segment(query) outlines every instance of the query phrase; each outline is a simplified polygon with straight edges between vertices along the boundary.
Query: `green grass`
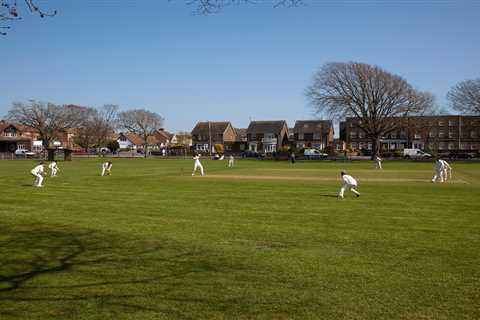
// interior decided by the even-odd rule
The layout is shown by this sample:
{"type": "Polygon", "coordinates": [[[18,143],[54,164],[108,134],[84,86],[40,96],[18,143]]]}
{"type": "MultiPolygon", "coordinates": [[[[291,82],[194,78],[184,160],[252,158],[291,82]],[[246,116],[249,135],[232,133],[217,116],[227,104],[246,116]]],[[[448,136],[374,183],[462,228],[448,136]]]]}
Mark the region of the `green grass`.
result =
{"type": "Polygon", "coordinates": [[[293,167],[290,163],[251,160],[237,161],[234,169],[226,169],[227,162],[203,161],[207,176],[191,176],[192,160],[123,159],[114,161],[111,177],[99,177],[101,159],[60,163],[59,178],[45,178],[45,188],[31,188],[32,177],[28,174],[35,162],[27,161],[0,161],[0,319],[480,319],[480,163],[453,163],[453,182],[432,184],[433,163],[384,162],[384,171],[373,170],[372,162],[297,162],[293,167]],[[342,168],[359,179],[362,196],[357,199],[349,192],[344,200],[336,199],[342,168]]]}

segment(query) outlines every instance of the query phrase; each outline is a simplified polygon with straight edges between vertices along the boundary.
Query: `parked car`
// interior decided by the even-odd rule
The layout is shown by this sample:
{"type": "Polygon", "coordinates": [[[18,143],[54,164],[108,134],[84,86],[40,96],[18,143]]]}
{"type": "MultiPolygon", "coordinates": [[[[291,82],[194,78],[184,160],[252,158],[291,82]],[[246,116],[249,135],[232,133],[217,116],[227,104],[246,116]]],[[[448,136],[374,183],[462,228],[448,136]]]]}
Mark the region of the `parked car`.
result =
{"type": "Polygon", "coordinates": [[[258,152],[250,151],[244,151],[241,155],[242,158],[258,158],[260,156],[258,152]]]}
{"type": "Polygon", "coordinates": [[[15,155],[18,157],[34,157],[36,155],[35,153],[25,149],[18,149],[15,151],[15,155]]]}
{"type": "Polygon", "coordinates": [[[304,152],[304,156],[308,159],[324,159],[328,157],[328,155],[327,153],[323,153],[320,151],[316,149],[305,149],[304,152]]]}
{"type": "Polygon", "coordinates": [[[403,152],[403,157],[406,159],[428,159],[432,157],[432,155],[421,150],[419,149],[412,148],[408,149],[404,149],[403,152]]]}
{"type": "Polygon", "coordinates": [[[475,157],[475,154],[473,153],[457,151],[453,151],[448,154],[448,158],[451,159],[471,159],[475,157]]]}

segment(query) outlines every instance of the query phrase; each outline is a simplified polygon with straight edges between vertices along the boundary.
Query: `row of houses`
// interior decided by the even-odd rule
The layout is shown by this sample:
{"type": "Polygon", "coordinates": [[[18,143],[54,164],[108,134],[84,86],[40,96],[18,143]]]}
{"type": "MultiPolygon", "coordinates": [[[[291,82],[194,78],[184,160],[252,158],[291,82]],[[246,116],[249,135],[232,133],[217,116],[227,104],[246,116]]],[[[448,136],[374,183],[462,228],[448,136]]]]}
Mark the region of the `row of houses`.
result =
{"type": "Polygon", "coordinates": [[[194,151],[201,152],[215,152],[215,145],[222,145],[226,152],[239,152],[248,151],[262,153],[273,153],[293,146],[298,149],[307,147],[316,148],[322,150],[334,143],[334,129],[332,121],[326,120],[305,120],[297,121],[292,129],[288,127],[287,121],[283,120],[278,120],[274,121],[251,121],[248,128],[235,128],[230,121],[214,122],[198,122],[191,132],[194,151]]]}
{"type": "MultiPolygon", "coordinates": [[[[204,153],[217,152],[220,145],[222,152],[245,152],[272,153],[291,148],[315,148],[323,151],[328,147],[340,152],[350,149],[357,151],[365,151],[372,150],[372,143],[362,128],[362,121],[357,118],[347,118],[339,124],[339,139],[334,139],[334,126],[331,120],[298,120],[291,129],[286,120],[262,121],[251,121],[247,128],[235,128],[230,121],[216,121],[198,122],[190,133],[173,134],[163,129],[159,129],[147,139],[149,151],[179,147],[204,153]]],[[[480,116],[443,115],[441,116],[422,116],[398,118],[400,124],[396,130],[381,138],[382,151],[390,151],[401,150],[408,147],[430,150],[436,152],[459,151],[480,151],[480,116]]],[[[37,132],[33,128],[0,120],[0,152],[13,152],[18,149],[24,149],[40,152],[43,148],[37,132]]],[[[144,150],[144,141],[142,137],[133,133],[112,132],[111,139],[118,141],[121,150],[144,150]]],[[[75,129],[57,134],[58,140],[53,142],[54,146],[80,151],[81,147],[75,144],[75,129]]]]}

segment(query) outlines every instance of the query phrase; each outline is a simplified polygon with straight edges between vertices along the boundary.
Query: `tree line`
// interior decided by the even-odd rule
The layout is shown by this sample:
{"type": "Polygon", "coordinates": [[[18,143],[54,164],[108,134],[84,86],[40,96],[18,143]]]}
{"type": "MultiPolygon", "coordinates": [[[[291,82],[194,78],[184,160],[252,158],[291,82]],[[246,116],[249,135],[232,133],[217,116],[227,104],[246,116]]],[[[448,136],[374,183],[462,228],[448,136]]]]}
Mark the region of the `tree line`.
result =
{"type": "Polygon", "coordinates": [[[105,147],[109,142],[112,135],[116,129],[123,129],[141,136],[144,142],[144,150],[147,150],[147,138],[153,135],[155,131],[163,126],[164,118],[158,114],[144,109],[135,109],[122,112],[118,112],[118,106],[109,104],[99,108],[88,107],[73,105],[61,105],[50,103],[45,103],[32,100],[27,103],[15,102],[7,115],[9,120],[32,128],[37,131],[42,144],[45,149],[51,147],[54,140],[59,138],[60,134],[65,133],[70,129],[75,129],[74,142],[83,148],[88,149],[92,147],[105,147]]]}

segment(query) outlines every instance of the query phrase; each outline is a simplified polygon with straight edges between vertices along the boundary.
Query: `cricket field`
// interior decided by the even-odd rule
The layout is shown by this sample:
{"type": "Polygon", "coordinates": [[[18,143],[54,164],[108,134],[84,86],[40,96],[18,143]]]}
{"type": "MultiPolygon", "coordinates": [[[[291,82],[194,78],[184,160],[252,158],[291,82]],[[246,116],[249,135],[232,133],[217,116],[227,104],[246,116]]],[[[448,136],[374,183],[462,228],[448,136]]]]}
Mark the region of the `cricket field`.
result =
{"type": "Polygon", "coordinates": [[[113,159],[112,176],[100,177],[102,158],[59,163],[60,171],[57,178],[45,178],[43,188],[33,188],[30,171],[37,161],[0,161],[0,319],[343,319],[480,319],[480,163],[453,162],[453,179],[445,183],[432,183],[433,162],[383,161],[384,170],[375,170],[372,162],[299,161],[293,165],[285,161],[237,160],[235,168],[229,169],[226,161],[202,161],[207,176],[190,176],[194,160],[132,159],[113,159]],[[346,170],[359,181],[360,198],[347,191],[343,200],[335,198],[341,184],[340,170],[346,170]]]}

